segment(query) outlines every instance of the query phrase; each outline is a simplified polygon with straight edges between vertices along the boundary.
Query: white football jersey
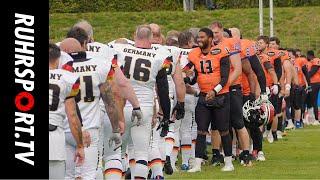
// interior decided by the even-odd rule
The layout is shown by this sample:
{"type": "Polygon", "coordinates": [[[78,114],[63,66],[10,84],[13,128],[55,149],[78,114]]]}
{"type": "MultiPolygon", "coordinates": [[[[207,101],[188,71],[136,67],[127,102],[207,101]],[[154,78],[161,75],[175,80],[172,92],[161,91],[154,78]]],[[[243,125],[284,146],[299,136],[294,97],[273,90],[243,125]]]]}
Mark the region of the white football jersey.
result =
{"type": "Polygon", "coordinates": [[[180,48],[173,46],[164,46],[160,44],[152,44],[152,48],[156,50],[167,51],[172,57],[172,61],[173,61],[171,65],[167,70],[167,75],[169,87],[169,94],[170,98],[174,99],[176,93],[175,88],[175,84],[174,84],[172,76],[173,76],[175,72],[175,68],[177,67],[177,64],[179,60],[180,50],[180,48]],[[165,50],[160,50],[163,49],[165,50]]]}
{"type": "MultiPolygon", "coordinates": [[[[181,48],[180,55],[180,64],[183,69],[189,62],[188,57],[189,52],[193,49],[185,49],[181,48]]],[[[188,94],[186,94],[185,99],[185,104],[188,105],[195,104],[195,102],[196,98],[192,95],[188,94]]],[[[191,86],[194,87],[192,88],[199,90],[198,84],[197,83],[191,86]]]]}
{"type": "MultiPolygon", "coordinates": [[[[164,66],[169,67],[171,63],[171,55],[167,51],[163,50],[155,50],[151,48],[149,49],[138,48],[133,46],[129,44],[115,44],[114,48],[118,53],[118,62],[123,65],[123,71],[126,77],[130,80],[139,101],[141,107],[152,107],[154,103],[153,99],[154,97],[153,89],[154,89],[156,81],[156,77],[158,73],[164,66]]],[[[127,101],[126,106],[133,106],[127,101]]]]}
{"type": "MultiPolygon", "coordinates": [[[[99,85],[105,82],[109,73],[112,64],[112,60],[107,60],[102,56],[99,53],[87,52],[86,53],[78,54],[76,59],[74,56],[74,61],[73,65],[74,69],[74,73],[80,76],[80,92],[76,98],[82,118],[83,122],[83,129],[98,128],[102,125],[100,120],[101,114],[99,102],[100,98],[100,92],[99,85]]],[[[67,122],[65,124],[66,131],[70,131],[67,122]]],[[[111,55],[110,58],[114,58],[111,55]]]]}
{"type": "Polygon", "coordinates": [[[70,55],[63,51],[61,51],[61,55],[59,59],[59,62],[58,69],[64,69],[68,71],[71,71],[72,69],[73,59],[70,55]]]}
{"type": "Polygon", "coordinates": [[[107,45],[102,43],[96,42],[91,42],[93,43],[88,43],[87,46],[87,51],[92,52],[98,53],[98,54],[104,58],[107,58],[108,61],[112,55],[113,56],[116,54],[114,50],[114,49],[111,48],[107,45]]]}
{"type": "MultiPolygon", "coordinates": [[[[133,46],[134,46],[135,42],[131,40],[126,38],[121,38],[124,39],[129,43],[127,44],[129,44],[133,46]]],[[[115,44],[115,41],[117,40],[114,40],[106,44],[110,47],[113,48],[115,44]]]]}
{"type": "Polygon", "coordinates": [[[63,128],[63,122],[66,117],[65,107],[65,103],[64,103],[66,98],[73,95],[73,91],[78,91],[79,85],[79,76],[73,73],[60,69],[56,69],[52,70],[49,70],[49,123],[57,126],[63,128]]]}

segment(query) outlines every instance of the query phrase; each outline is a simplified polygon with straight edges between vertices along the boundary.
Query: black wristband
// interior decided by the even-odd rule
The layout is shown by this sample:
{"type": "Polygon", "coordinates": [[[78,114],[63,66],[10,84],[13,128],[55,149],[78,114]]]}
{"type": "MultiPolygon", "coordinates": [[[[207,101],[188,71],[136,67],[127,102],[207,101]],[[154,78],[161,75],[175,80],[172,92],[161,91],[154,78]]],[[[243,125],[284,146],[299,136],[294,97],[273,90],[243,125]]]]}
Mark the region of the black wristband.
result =
{"type": "Polygon", "coordinates": [[[140,107],[136,107],[138,108],[133,108],[133,110],[140,110],[140,107]]]}

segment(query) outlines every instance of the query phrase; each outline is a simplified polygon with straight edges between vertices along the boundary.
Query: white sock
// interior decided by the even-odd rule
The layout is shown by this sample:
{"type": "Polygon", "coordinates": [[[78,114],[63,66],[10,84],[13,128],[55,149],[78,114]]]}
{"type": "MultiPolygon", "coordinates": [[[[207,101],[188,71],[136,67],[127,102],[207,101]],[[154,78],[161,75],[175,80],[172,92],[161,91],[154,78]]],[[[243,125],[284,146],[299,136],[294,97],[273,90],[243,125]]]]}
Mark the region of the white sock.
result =
{"type": "Polygon", "coordinates": [[[232,166],[233,165],[232,162],[232,156],[226,156],[224,159],[225,165],[228,166],[232,166]]]}
{"type": "Polygon", "coordinates": [[[196,139],[194,139],[192,140],[191,149],[191,157],[194,158],[195,158],[195,149],[196,139]]]}
{"type": "Polygon", "coordinates": [[[164,142],[165,146],[165,156],[170,156],[174,145],[175,143],[174,137],[174,133],[172,132],[168,132],[167,136],[165,138],[165,144],[164,142]]]}
{"type": "Polygon", "coordinates": [[[171,159],[171,166],[174,167],[177,160],[179,151],[179,147],[175,146],[174,145],[173,150],[171,154],[170,161],[171,159]]]}
{"type": "Polygon", "coordinates": [[[189,160],[191,156],[191,144],[182,144],[181,147],[182,163],[183,164],[189,165],[188,164],[189,160]]]}

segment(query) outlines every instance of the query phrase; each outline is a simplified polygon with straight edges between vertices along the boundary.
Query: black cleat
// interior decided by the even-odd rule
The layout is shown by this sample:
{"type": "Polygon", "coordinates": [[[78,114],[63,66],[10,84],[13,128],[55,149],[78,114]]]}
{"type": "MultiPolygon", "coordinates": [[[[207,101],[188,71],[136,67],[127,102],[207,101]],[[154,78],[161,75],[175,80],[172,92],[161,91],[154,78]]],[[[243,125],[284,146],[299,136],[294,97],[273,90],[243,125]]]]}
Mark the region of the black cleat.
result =
{"type": "Polygon", "coordinates": [[[169,175],[172,175],[173,174],[173,170],[171,164],[170,156],[166,156],[166,160],[164,164],[164,172],[169,175]]]}
{"type": "Polygon", "coordinates": [[[254,156],[253,158],[252,154],[247,154],[241,153],[239,157],[239,158],[241,165],[251,167],[252,165],[252,161],[254,160],[254,156]]]}
{"type": "Polygon", "coordinates": [[[223,164],[224,163],[224,159],[223,155],[219,154],[220,155],[213,155],[211,160],[211,164],[214,166],[219,166],[223,164]]]}
{"type": "Polygon", "coordinates": [[[148,178],[146,179],[151,179],[152,173],[151,169],[150,169],[148,174],[148,178]]]}
{"type": "Polygon", "coordinates": [[[125,179],[129,179],[130,180],[131,178],[131,172],[129,167],[128,169],[125,173],[125,179]]]}

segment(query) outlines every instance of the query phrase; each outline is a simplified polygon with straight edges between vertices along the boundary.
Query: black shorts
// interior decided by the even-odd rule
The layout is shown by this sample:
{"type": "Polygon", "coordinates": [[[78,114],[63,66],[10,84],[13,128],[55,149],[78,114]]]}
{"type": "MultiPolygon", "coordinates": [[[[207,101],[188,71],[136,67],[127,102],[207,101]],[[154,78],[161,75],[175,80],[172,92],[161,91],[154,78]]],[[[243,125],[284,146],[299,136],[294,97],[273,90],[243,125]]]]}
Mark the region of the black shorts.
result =
{"type": "Polygon", "coordinates": [[[230,97],[229,93],[227,93],[220,95],[219,95],[214,98],[220,99],[218,98],[223,99],[222,103],[220,107],[211,107],[207,106],[205,99],[205,94],[201,93],[200,94],[195,111],[195,118],[197,125],[197,130],[200,131],[208,131],[209,126],[211,123],[211,129],[222,131],[227,131],[229,130],[229,126],[230,116],[229,117],[230,109],[230,97]]]}
{"type": "Polygon", "coordinates": [[[242,112],[243,101],[243,97],[241,87],[240,85],[236,85],[234,86],[230,86],[229,91],[230,89],[229,95],[230,93],[230,122],[232,127],[238,130],[243,128],[244,127],[243,110],[242,112]]]}
{"type": "Polygon", "coordinates": [[[294,87],[290,89],[292,89],[290,94],[292,102],[291,100],[291,107],[292,107],[296,110],[302,109],[304,96],[304,89],[302,87],[298,86],[294,86],[294,87]]]}
{"type": "Polygon", "coordinates": [[[275,111],[275,115],[278,114],[280,114],[282,111],[282,103],[283,97],[279,97],[278,95],[274,95],[272,94],[270,98],[270,101],[274,107],[275,111]]]}

